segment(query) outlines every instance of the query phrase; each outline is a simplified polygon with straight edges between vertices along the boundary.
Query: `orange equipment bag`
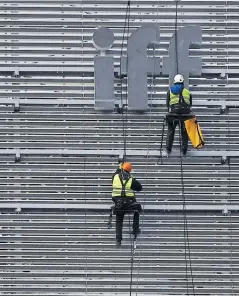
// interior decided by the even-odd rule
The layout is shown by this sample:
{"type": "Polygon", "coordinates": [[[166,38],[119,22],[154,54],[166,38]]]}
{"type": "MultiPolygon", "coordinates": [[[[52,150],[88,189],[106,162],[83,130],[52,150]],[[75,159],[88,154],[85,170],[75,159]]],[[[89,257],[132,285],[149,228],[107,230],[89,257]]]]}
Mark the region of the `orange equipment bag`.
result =
{"type": "Polygon", "coordinates": [[[194,117],[190,119],[184,121],[185,127],[189,138],[193,146],[198,149],[203,148],[203,147],[205,143],[203,139],[202,132],[199,124],[196,119],[196,117],[194,117]]]}

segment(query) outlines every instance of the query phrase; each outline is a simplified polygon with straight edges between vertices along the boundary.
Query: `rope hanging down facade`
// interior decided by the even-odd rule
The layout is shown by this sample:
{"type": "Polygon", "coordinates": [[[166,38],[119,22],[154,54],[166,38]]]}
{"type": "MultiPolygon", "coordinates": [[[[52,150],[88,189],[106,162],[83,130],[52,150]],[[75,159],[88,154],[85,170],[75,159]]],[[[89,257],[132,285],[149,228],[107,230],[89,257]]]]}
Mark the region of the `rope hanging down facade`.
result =
{"type": "MultiPolygon", "coordinates": [[[[145,216],[145,205],[147,188],[148,180],[148,171],[149,161],[150,141],[151,134],[152,116],[153,95],[153,92],[155,88],[155,81],[156,65],[155,61],[156,57],[156,53],[155,50],[156,44],[153,44],[153,72],[151,82],[150,102],[149,103],[149,119],[148,130],[147,149],[146,160],[145,175],[144,192],[143,197],[141,221],[141,231],[140,238],[142,238],[144,226],[145,216]]],[[[140,241],[139,252],[139,257],[137,274],[136,287],[136,296],[138,295],[139,279],[140,266],[141,262],[142,240],[140,241]]],[[[161,0],[158,0],[157,5],[156,21],[155,40],[159,40],[158,35],[158,29],[157,31],[159,24],[158,25],[159,11],[159,1],[161,0]]]]}
{"type": "MultiPolygon", "coordinates": [[[[230,240],[230,272],[231,290],[231,295],[234,296],[234,286],[233,269],[233,242],[232,225],[232,217],[231,210],[229,210],[229,214],[230,240]]],[[[229,193],[229,203],[230,207],[232,203],[232,196],[231,179],[231,159],[232,158],[228,157],[228,175],[229,193]]],[[[230,133],[230,131],[228,128],[228,133],[230,133]]]]}
{"type": "Polygon", "coordinates": [[[193,295],[195,295],[195,291],[193,275],[191,259],[190,242],[189,243],[188,226],[187,215],[186,202],[185,193],[184,178],[183,167],[183,163],[182,150],[181,152],[182,147],[181,126],[182,123],[179,119],[179,133],[180,153],[180,165],[181,183],[181,187],[182,191],[181,192],[183,207],[183,221],[184,231],[183,229],[184,237],[184,251],[185,261],[186,279],[186,283],[187,295],[192,295],[190,294],[189,293],[189,286],[188,265],[188,260],[189,262],[189,266],[191,279],[191,283],[193,295]]]}
{"type": "MultiPolygon", "coordinates": [[[[125,160],[127,155],[127,135],[128,105],[128,82],[126,82],[125,97],[125,101],[124,103],[123,92],[123,88],[124,78],[122,74],[122,60],[124,47],[125,39],[126,41],[126,48],[127,50],[128,36],[129,38],[130,20],[130,14],[131,4],[130,0],[128,1],[127,2],[127,6],[125,16],[122,40],[120,58],[120,71],[121,87],[120,96],[122,120],[122,129],[123,145],[123,149],[124,153],[123,156],[123,160],[125,160]]],[[[128,72],[128,56],[126,56],[126,72],[128,72]]]]}
{"type": "MultiPolygon", "coordinates": [[[[121,87],[121,96],[122,118],[123,135],[124,151],[124,160],[126,159],[127,153],[127,115],[128,99],[128,95],[127,82],[126,85],[126,101],[125,103],[126,107],[124,112],[123,89],[122,66],[120,67],[121,87]]],[[[151,92],[150,114],[149,125],[148,138],[147,153],[146,172],[145,187],[144,194],[143,207],[142,222],[144,219],[144,207],[146,194],[148,165],[149,155],[149,147],[151,132],[152,110],[152,98],[153,92],[154,78],[155,74],[152,75],[151,92]]],[[[131,245],[130,276],[129,292],[130,296],[132,295],[133,277],[134,259],[136,247],[136,239],[134,240],[131,233],[131,226],[130,228],[131,222],[129,215],[129,223],[130,239],[131,245]]],[[[121,58],[122,56],[125,37],[124,37],[126,30],[127,26],[127,35],[129,38],[130,20],[131,3],[128,0],[127,5],[123,37],[121,51],[121,58]]],[[[136,296],[138,289],[139,267],[138,268],[137,279],[136,296]]],[[[154,47],[154,74],[155,72],[155,45],[154,47]]],[[[140,267],[141,244],[140,242],[139,265],[140,267]]],[[[141,237],[143,232],[143,221],[141,227],[141,237]]],[[[126,66],[127,72],[128,74],[128,56],[126,66]]],[[[159,6],[159,0],[158,1],[158,8],[159,6]]],[[[158,15],[158,9],[157,11],[157,17],[158,15]]],[[[155,39],[157,41],[157,35],[155,39]]]]}
{"type": "MultiPolygon", "coordinates": [[[[85,247],[85,295],[88,295],[88,256],[87,235],[87,216],[85,212],[84,227],[84,231],[85,237],[84,241],[85,247]]],[[[82,19],[81,26],[82,26],[81,31],[81,47],[82,45],[81,52],[81,65],[83,65],[84,57],[84,16],[83,1],[85,0],[81,0],[81,10],[82,16],[81,14],[82,19]]],[[[85,204],[87,204],[86,191],[86,157],[84,154],[83,160],[84,182],[83,187],[84,185],[84,194],[85,204]]],[[[82,116],[83,124],[83,147],[84,151],[86,147],[86,139],[85,132],[86,134],[85,125],[85,107],[83,107],[83,118],[82,116]]],[[[82,75],[82,94],[84,100],[85,92],[85,79],[84,70],[83,68],[82,75]]]]}
{"type": "Polygon", "coordinates": [[[175,3],[175,18],[174,31],[175,41],[175,45],[176,53],[175,51],[176,57],[176,72],[178,75],[179,71],[179,67],[178,50],[178,0],[176,0],[175,3]]]}
{"type": "MultiPolygon", "coordinates": [[[[191,278],[192,290],[194,296],[195,294],[194,282],[192,270],[191,257],[190,247],[188,233],[188,228],[186,208],[186,204],[184,188],[183,163],[181,151],[181,134],[179,135],[180,149],[180,168],[181,172],[182,194],[183,209],[184,231],[184,237],[185,255],[186,273],[187,295],[189,295],[189,290],[188,267],[188,259],[189,261],[189,265],[191,278]]],[[[121,96],[122,118],[123,135],[124,151],[124,160],[127,154],[127,148],[126,144],[127,138],[126,130],[127,116],[127,107],[125,117],[124,114],[123,89],[122,66],[120,66],[121,90],[121,96]]],[[[122,57],[126,27],[127,25],[128,31],[129,36],[129,29],[130,7],[130,1],[128,1],[127,6],[125,20],[124,32],[123,37],[121,51],[121,57],[122,57]]],[[[178,4],[176,0],[176,5],[175,28],[175,35],[176,57],[176,68],[178,74],[178,49],[177,30],[177,26],[178,4]]],[[[134,259],[134,255],[135,249],[132,244],[132,238],[131,241],[131,265],[130,288],[130,296],[132,295],[133,270],[134,259]]],[[[137,279],[136,296],[137,294],[138,288],[139,268],[138,269],[137,279]]],[[[149,136],[150,138],[151,121],[150,119],[149,127],[149,136]]],[[[127,105],[127,85],[126,87],[126,107],[127,105]]],[[[152,85],[154,85],[154,74],[152,77],[152,85]]],[[[155,47],[154,49],[154,63],[155,61],[155,47]]],[[[149,137],[148,139],[148,153],[149,151],[149,137]]],[[[139,255],[139,265],[140,267],[140,253],[139,255]]],[[[128,59],[126,68],[128,69],[128,59]]],[[[151,119],[151,108],[150,110],[150,117],[151,119]]],[[[158,2],[158,9],[159,7],[159,0],[158,2]]],[[[179,125],[179,132],[181,129],[179,125]]],[[[148,156],[147,161],[148,163],[148,156]]],[[[144,209],[143,214],[144,216],[144,209]]],[[[141,244],[140,249],[141,251],[141,244]]],[[[152,91],[151,94],[152,97],[152,91]]]]}
{"type": "MultiPolygon", "coordinates": [[[[122,42],[121,46],[120,63],[120,69],[121,89],[120,98],[121,102],[122,126],[123,148],[123,161],[126,161],[127,153],[127,132],[128,110],[128,74],[127,76],[125,95],[125,102],[124,104],[123,92],[123,88],[124,78],[122,74],[122,63],[121,65],[122,60],[125,40],[126,39],[126,49],[127,47],[129,35],[130,25],[131,1],[129,0],[127,3],[123,32],[122,42]],[[125,36],[125,35],[127,35],[127,40],[125,36]]],[[[130,274],[129,291],[129,295],[131,296],[132,294],[133,275],[134,261],[134,257],[135,247],[133,237],[131,231],[131,223],[130,214],[129,216],[129,222],[130,244],[131,251],[130,266],[130,274]]],[[[128,56],[126,56],[126,72],[128,73],[128,56]]]]}
{"type": "MultiPolygon", "coordinates": [[[[233,267],[233,243],[232,222],[232,212],[230,209],[229,214],[230,235],[230,271],[231,291],[231,295],[234,296],[234,288],[233,267]]],[[[227,86],[227,99],[229,99],[229,93],[228,70],[229,66],[228,53],[228,40],[229,42],[228,35],[228,11],[227,7],[228,5],[228,1],[226,1],[226,13],[225,11],[226,19],[226,26],[227,46],[227,71],[226,76],[227,82],[226,80],[227,86]]],[[[232,201],[232,196],[231,175],[231,157],[228,157],[228,176],[229,196],[229,204],[231,207],[232,201]]],[[[230,122],[230,118],[229,113],[230,115],[230,110],[231,109],[227,108],[227,125],[228,143],[229,153],[231,149],[231,137],[230,122]]]]}
{"type": "MultiPolygon", "coordinates": [[[[185,192],[184,179],[183,166],[182,147],[181,126],[183,124],[184,124],[179,118],[179,140],[180,148],[179,146],[180,152],[180,163],[181,185],[181,192],[183,208],[183,223],[184,231],[183,229],[184,237],[184,255],[185,261],[186,279],[186,283],[187,295],[192,295],[190,294],[192,293],[189,294],[189,286],[188,265],[188,261],[189,263],[189,267],[191,279],[192,292],[194,296],[195,295],[195,291],[193,275],[191,257],[190,245],[188,231],[188,225],[187,216],[186,203],[185,192]]],[[[178,47],[178,32],[177,34],[178,28],[178,0],[176,0],[175,9],[175,23],[174,27],[175,45],[176,52],[175,50],[176,60],[176,69],[177,75],[179,72],[179,68],[178,47]]]]}

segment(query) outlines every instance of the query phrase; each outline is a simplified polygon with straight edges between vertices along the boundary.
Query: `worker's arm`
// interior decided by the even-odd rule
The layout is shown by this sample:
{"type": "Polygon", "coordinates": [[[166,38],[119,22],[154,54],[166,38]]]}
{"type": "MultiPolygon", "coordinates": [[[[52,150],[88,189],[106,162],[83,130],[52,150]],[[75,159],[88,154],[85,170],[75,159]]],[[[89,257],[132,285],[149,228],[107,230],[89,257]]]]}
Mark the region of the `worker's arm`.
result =
{"type": "Polygon", "coordinates": [[[131,186],[131,189],[135,191],[141,191],[142,190],[142,186],[141,183],[134,178],[133,178],[131,186]]]}
{"type": "Polygon", "coordinates": [[[121,171],[120,167],[119,169],[118,167],[115,172],[112,176],[112,183],[115,176],[116,175],[120,173],[121,171]]]}
{"type": "Polygon", "coordinates": [[[170,104],[170,91],[168,91],[167,94],[166,103],[167,109],[169,112],[170,104]]]}
{"type": "Polygon", "coordinates": [[[119,164],[119,166],[116,170],[112,177],[112,181],[113,183],[114,176],[120,173],[122,169],[123,162],[120,158],[118,162],[119,164]]]}

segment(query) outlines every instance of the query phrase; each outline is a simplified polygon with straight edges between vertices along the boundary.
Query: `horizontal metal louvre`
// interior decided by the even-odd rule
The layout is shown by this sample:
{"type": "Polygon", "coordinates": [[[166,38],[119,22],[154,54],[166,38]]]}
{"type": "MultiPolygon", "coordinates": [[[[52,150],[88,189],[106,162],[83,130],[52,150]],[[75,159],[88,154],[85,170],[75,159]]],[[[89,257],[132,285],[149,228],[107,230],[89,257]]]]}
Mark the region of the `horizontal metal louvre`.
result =
{"type": "MultiPolygon", "coordinates": [[[[32,156],[22,155],[20,164],[14,162],[13,156],[7,160],[2,156],[0,174],[0,202],[9,201],[13,202],[20,201],[25,201],[34,203],[44,201],[47,203],[56,203],[59,201],[69,203],[80,203],[85,202],[92,204],[99,201],[109,207],[111,200],[111,177],[117,166],[117,157],[100,157],[88,156],[84,157],[62,156],[32,156]]],[[[184,181],[186,201],[187,205],[216,205],[227,204],[230,200],[234,204],[238,204],[238,161],[234,158],[231,159],[231,168],[230,173],[228,165],[221,165],[221,158],[207,158],[205,159],[201,158],[184,158],[183,163],[184,181]]],[[[164,159],[162,164],[157,165],[157,158],[151,156],[147,163],[147,173],[146,170],[146,159],[143,157],[132,157],[132,161],[134,166],[134,176],[141,181],[144,188],[143,192],[136,194],[141,201],[145,200],[146,204],[151,205],[181,205],[181,182],[180,163],[178,158],[172,157],[168,159],[164,159]]]]}
{"type": "MultiPolygon", "coordinates": [[[[114,229],[108,230],[106,226],[107,215],[100,213],[89,213],[85,216],[77,212],[55,211],[54,213],[36,211],[32,213],[25,212],[20,214],[3,212],[0,216],[1,225],[0,276],[0,291],[11,292],[13,288],[16,295],[21,295],[23,290],[30,294],[39,293],[56,295],[63,292],[73,296],[75,292],[83,293],[87,283],[88,293],[93,293],[95,289],[103,294],[110,291],[114,294],[121,291],[127,293],[129,287],[130,265],[130,237],[127,218],[125,222],[123,245],[121,249],[114,249],[114,229]]],[[[142,295],[148,291],[163,294],[175,294],[178,289],[181,295],[186,292],[183,227],[183,218],[181,214],[167,213],[158,215],[145,215],[142,234],[138,241],[133,272],[133,291],[136,291],[137,277],[139,281],[138,291],[142,295]],[[140,272],[138,276],[138,267],[140,272]]],[[[199,213],[194,215],[188,214],[188,223],[195,288],[198,294],[225,295],[230,291],[231,280],[229,228],[230,229],[229,217],[212,213],[199,213]]],[[[238,265],[236,253],[238,243],[237,234],[238,216],[233,214],[231,219],[233,236],[232,261],[234,274],[238,271],[238,265]]],[[[234,283],[237,287],[236,277],[234,283]]]]}
{"type": "MultiPolygon", "coordinates": [[[[94,56],[99,53],[93,46],[92,37],[97,28],[104,25],[114,31],[115,39],[114,44],[107,54],[115,56],[115,70],[119,64],[127,0],[4,0],[0,4],[0,148],[99,150],[99,156],[76,156],[67,154],[34,155],[23,153],[19,162],[15,162],[13,154],[0,155],[0,295],[31,296],[66,295],[70,296],[129,295],[131,247],[130,243],[131,231],[126,214],[121,249],[115,249],[115,229],[107,229],[108,215],[106,211],[111,206],[111,176],[117,167],[118,156],[102,156],[101,152],[123,148],[122,139],[122,115],[115,112],[107,114],[94,110],[94,56]],[[68,210],[59,210],[57,206],[72,206],[84,205],[95,207],[96,211],[68,210]],[[15,112],[13,102],[1,103],[1,99],[26,99],[26,103],[20,103],[20,112],[15,112]],[[37,102],[55,100],[52,104],[29,104],[29,98],[37,102]],[[4,203],[18,206],[14,209],[2,209],[4,203]],[[20,208],[22,201],[33,207],[29,209],[20,208]],[[79,99],[79,104],[70,105],[70,101],[79,99]],[[56,99],[67,99],[64,103],[58,103],[56,99]],[[45,210],[38,208],[38,204],[44,204],[45,210]]],[[[238,158],[231,158],[230,171],[228,163],[222,164],[220,157],[184,157],[183,162],[185,204],[193,210],[187,212],[192,269],[196,295],[226,296],[239,293],[238,272],[239,220],[236,212],[227,212],[228,206],[239,206],[238,158]]],[[[157,165],[158,157],[130,156],[134,169],[133,174],[143,185],[143,191],[137,194],[137,199],[149,207],[157,206],[158,213],[146,211],[141,216],[142,233],[138,240],[134,261],[132,294],[155,296],[183,295],[187,293],[184,222],[182,210],[166,210],[182,206],[182,189],[179,157],[172,156],[157,165]]],[[[239,1],[218,1],[180,1],[178,5],[178,28],[188,25],[200,25],[202,29],[202,46],[198,49],[189,49],[190,56],[202,56],[202,77],[190,77],[190,88],[194,100],[203,101],[206,105],[194,104],[193,109],[202,128],[206,142],[205,151],[238,151],[239,125],[237,108],[230,108],[228,114],[221,114],[219,101],[238,102],[238,65],[238,25],[239,1]]],[[[127,149],[145,152],[159,150],[163,118],[167,110],[162,102],[168,89],[168,77],[159,76],[153,80],[148,76],[148,95],[153,101],[150,113],[140,114],[129,112],[127,123],[127,149]]],[[[159,22],[162,43],[156,49],[157,57],[167,57],[169,43],[175,28],[175,1],[131,0],[130,34],[143,24],[159,22]]],[[[115,103],[120,101],[121,86],[119,79],[115,78],[115,103]]],[[[175,136],[174,151],[179,149],[177,132],[175,136]]],[[[124,99],[126,94],[125,79],[122,87],[124,99]]],[[[153,57],[153,49],[149,46],[148,55],[153,57]]],[[[126,55],[126,41],[122,52],[126,55]]],[[[189,283],[189,291],[192,296],[192,288],[189,283]]]]}
{"type": "MultiPolygon", "coordinates": [[[[82,88],[85,88],[84,97],[90,99],[94,98],[93,67],[93,57],[98,53],[92,43],[92,35],[99,26],[106,26],[112,29],[115,35],[115,42],[109,53],[115,56],[116,65],[119,65],[119,59],[121,48],[124,20],[127,1],[84,1],[20,1],[0,3],[0,14],[5,15],[0,20],[0,71],[8,71],[15,68],[23,69],[24,75],[19,79],[7,75],[2,82],[0,95],[16,97],[20,95],[33,98],[53,98],[57,97],[74,98],[82,98],[82,88]],[[45,77],[52,73],[50,81],[45,77]],[[69,76],[69,72],[74,73],[73,77],[69,76]],[[41,73],[40,78],[35,79],[41,73]]],[[[238,1],[210,1],[206,3],[202,1],[181,1],[178,7],[178,28],[188,24],[192,25],[198,24],[202,27],[203,35],[203,41],[201,49],[191,49],[189,54],[202,56],[203,64],[203,73],[212,73],[222,69],[231,70],[234,74],[238,72],[238,58],[237,51],[238,35],[237,29],[238,1]]],[[[160,26],[161,36],[161,45],[156,51],[157,56],[167,56],[169,41],[174,31],[175,11],[175,1],[131,1],[130,33],[143,24],[147,23],[158,22],[160,26]]],[[[237,80],[233,79],[233,75],[228,75],[228,87],[220,88],[221,80],[218,74],[215,74],[211,84],[204,87],[204,83],[208,83],[206,79],[196,78],[191,79],[191,88],[197,98],[205,97],[206,98],[221,97],[225,99],[223,92],[232,89],[237,80]],[[217,87],[214,94],[213,87],[217,87]],[[198,94],[197,87],[201,90],[198,94]]],[[[160,77],[156,82],[155,97],[163,97],[168,85],[167,79],[160,77]]],[[[149,55],[152,55],[152,49],[149,49],[149,55]]],[[[229,99],[235,99],[231,95],[229,99]]],[[[120,82],[116,80],[116,84],[120,82]]]]}

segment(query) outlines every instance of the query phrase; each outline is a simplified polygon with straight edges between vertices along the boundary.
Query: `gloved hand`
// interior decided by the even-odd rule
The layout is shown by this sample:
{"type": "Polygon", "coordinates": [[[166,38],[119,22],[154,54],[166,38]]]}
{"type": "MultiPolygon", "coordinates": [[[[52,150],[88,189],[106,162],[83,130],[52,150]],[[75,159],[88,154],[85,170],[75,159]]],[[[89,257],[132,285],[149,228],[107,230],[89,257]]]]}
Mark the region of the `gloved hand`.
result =
{"type": "Polygon", "coordinates": [[[118,159],[119,167],[121,170],[122,168],[122,164],[123,166],[124,160],[122,159],[118,159]]]}
{"type": "Polygon", "coordinates": [[[124,163],[124,160],[121,158],[119,158],[118,161],[119,165],[121,163],[124,163]]]}

